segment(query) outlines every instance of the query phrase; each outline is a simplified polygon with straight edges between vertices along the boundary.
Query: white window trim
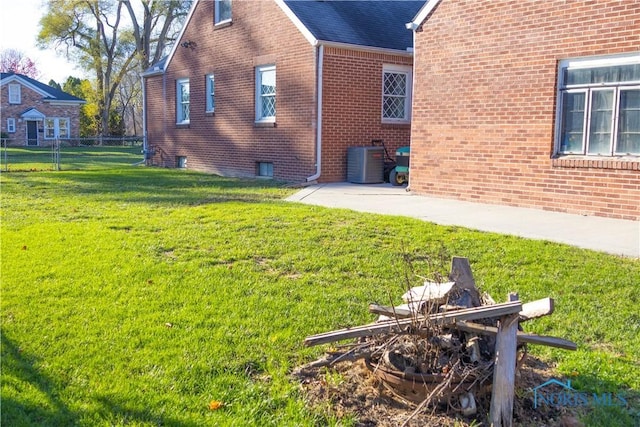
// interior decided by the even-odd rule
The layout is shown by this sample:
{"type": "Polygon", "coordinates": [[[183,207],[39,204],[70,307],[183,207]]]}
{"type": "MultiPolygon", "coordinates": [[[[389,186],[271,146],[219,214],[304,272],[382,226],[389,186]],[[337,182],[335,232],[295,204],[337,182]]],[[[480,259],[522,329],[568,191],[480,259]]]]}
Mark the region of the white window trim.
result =
{"type": "Polygon", "coordinates": [[[618,123],[618,107],[620,90],[635,89],[640,85],[640,81],[624,82],[608,85],[602,84],[602,88],[610,87],[614,88],[614,108],[615,112],[612,122],[612,140],[610,144],[610,150],[608,154],[589,154],[589,142],[587,138],[590,127],[591,92],[600,88],[594,84],[588,85],[564,85],[564,69],[582,69],[635,64],[640,64],[640,51],[629,54],[567,59],[559,61],[557,72],[557,84],[556,113],[554,147],[555,156],[579,155],[593,157],[613,157],[626,155],[615,153],[618,123]],[[564,106],[563,97],[564,92],[585,92],[585,116],[583,128],[582,152],[561,152],[561,144],[564,106]]]}
{"type": "Polygon", "coordinates": [[[44,138],[46,140],[61,139],[59,138],[65,139],[69,139],[71,131],[70,126],[70,119],[68,118],[50,117],[46,117],[43,122],[44,138]],[[53,121],[53,136],[47,136],[47,121],[53,121]],[[66,135],[60,135],[60,124],[63,120],[67,125],[67,130],[66,135]]]}
{"type": "MultiPolygon", "coordinates": [[[[215,7],[214,16],[214,26],[219,26],[227,24],[231,22],[232,20],[232,14],[231,12],[231,17],[223,20],[220,19],[220,0],[214,0],[214,9],[215,7]]],[[[230,5],[232,8],[232,0],[229,0],[230,5]]]]}
{"type": "Polygon", "coordinates": [[[7,133],[15,133],[16,131],[16,123],[15,118],[7,118],[7,133]]]}
{"type": "Polygon", "coordinates": [[[255,76],[255,123],[276,123],[276,116],[267,116],[263,116],[262,109],[262,104],[261,100],[262,96],[261,89],[261,77],[263,72],[270,71],[274,71],[276,74],[276,94],[274,95],[276,98],[276,114],[277,116],[277,75],[276,66],[272,64],[270,65],[265,65],[256,67],[255,76]]]}
{"type": "Polygon", "coordinates": [[[8,96],[9,104],[21,104],[21,86],[20,84],[10,83],[8,86],[8,96]]]}
{"type": "Polygon", "coordinates": [[[391,64],[385,64],[382,71],[381,104],[381,119],[382,123],[393,124],[407,124],[411,122],[412,108],[413,70],[411,66],[407,66],[391,64]],[[406,115],[403,119],[389,118],[384,118],[384,77],[385,73],[404,73],[407,77],[407,82],[405,104],[405,109],[406,115]]]}
{"type": "Polygon", "coordinates": [[[214,74],[209,74],[205,76],[206,90],[206,107],[205,111],[208,113],[212,113],[215,112],[215,78],[214,74]]]}
{"type": "Polygon", "coordinates": [[[189,105],[190,103],[190,83],[189,78],[182,78],[176,80],[176,124],[182,125],[183,124],[190,124],[190,117],[185,119],[183,116],[183,111],[182,107],[185,104],[182,99],[182,91],[181,89],[182,85],[187,84],[189,85],[189,105]]]}

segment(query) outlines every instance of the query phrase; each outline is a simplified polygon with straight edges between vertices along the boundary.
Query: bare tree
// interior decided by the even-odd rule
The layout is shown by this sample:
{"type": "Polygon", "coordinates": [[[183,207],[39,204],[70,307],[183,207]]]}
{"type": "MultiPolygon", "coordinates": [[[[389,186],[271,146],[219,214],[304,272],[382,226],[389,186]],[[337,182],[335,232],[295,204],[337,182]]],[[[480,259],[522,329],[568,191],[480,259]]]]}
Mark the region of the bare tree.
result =
{"type": "Polygon", "coordinates": [[[5,73],[10,72],[21,74],[34,79],[38,79],[40,77],[40,73],[35,64],[30,58],[25,56],[23,52],[13,49],[8,49],[0,52],[0,71],[5,73]]]}
{"type": "Polygon", "coordinates": [[[109,129],[109,116],[119,94],[119,87],[129,74],[135,74],[149,67],[152,61],[161,59],[167,45],[172,42],[171,37],[186,15],[190,2],[182,0],[139,0],[139,7],[134,7],[131,0],[48,0],[46,13],[40,21],[40,30],[38,41],[41,47],[54,46],[65,51],[68,58],[73,59],[94,73],[101,121],[99,132],[104,135],[109,129]],[[124,18],[129,16],[131,25],[124,18]]]}

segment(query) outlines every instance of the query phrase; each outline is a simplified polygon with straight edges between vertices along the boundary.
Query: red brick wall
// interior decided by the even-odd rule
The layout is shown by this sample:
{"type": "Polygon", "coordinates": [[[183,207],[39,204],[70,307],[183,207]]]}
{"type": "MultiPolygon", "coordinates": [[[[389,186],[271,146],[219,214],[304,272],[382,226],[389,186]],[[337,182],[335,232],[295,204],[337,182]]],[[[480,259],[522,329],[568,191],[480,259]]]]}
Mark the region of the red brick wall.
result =
{"type": "Polygon", "coordinates": [[[274,2],[260,1],[233,1],[231,26],[213,29],[214,1],[200,1],[180,42],[193,41],[198,45],[193,49],[178,47],[165,75],[147,78],[147,126],[150,145],[158,147],[163,156],[157,155],[153,160],[160,165],[174,167],[176,156],[187,156],[187,168],[230,176],[256,176],[256,162],[273,162],[274,178],[290,181],[301,181],[315,172],[315,129],[316,105],[315,70],[316,50],[302,35],[274,2]],[[255,116],[254,98],[255,82],[255,66],[276,64],[276,127],[259,127],[254,124],[255,116]],[[176,125],[176,79],[190,77],[190,124],[185,126],[176,125]],[[205,113],[205,74],[215,74],[215,114],[205,113]]]}
{"type": "Polygon", "coordinates": [[[382,115],[382,78],[384,65],[412,65],[413,57],[385,54],[374,52],[349,50],[329,47],[324,51],[323,74],[323,84],[322,175],[320,180],[324,182],[346,181],[347,175],[347,148],[351,146],[370,146],[373,139],[382,139],[390,156],[395,157],[395,151],[398,147],[409,145],[411,128],[410,124],[383,124],[381,119],[382,115]]]}
{"type": "Polygon", "coordinates": [[[442,0],[416,35],[415,60],[416,65],[410,187],[416,193],[490,203],[539,208],[581,214],[640,220],[640,161],[638,157],[596,159],[580,156],[553,158],[558,64],[563,59],[639,51],[640,42],[640,2],[627,1],[567,2],[506,1],[502,0],[462,1],[442,0]]]}
{"type": "MultiPolygon", "coordinates": [[[[22,146],[26,145],[27,124],[21,117],[22,113],[31,108],[35,108],[47,117],[54,118],[70,118],[70,137],[75,138],[79,137],[80,105],[71,105],[67,104],[61,105],[50,102],[45,102],[42,95],[26,86],[21,85],[21,104],[8,104],[8,84],[4,84],[0,90],[0,97],[2,104],[0,115],[1,119],[1,123],[0,132],[7,132],[7,118],[14,118],[16,126],[16,133],[8,133],[9,139],[9,144],[14,145],[22,146]]],[[[44,140],[44,132],[38,132],[39,144],[45,146],[50,144],[51,140],[44,140]]],[[[38,129],[43,129],[43,121],[38,121],[38,129]]],[[[18,83],[13,81],[11,84],[18,83]]]]}
{"type": "MultiPolygon", "coordinates": [[[[290,181],[302,181],[316,172],[316,127],[317,117],[316,72],[317,52],[274,2],[260,1],[233,1],[232,26],[218,29],[213,28],[213,2],[201,0],[180,43],[191,40],[198,44],[194,49],[178,48],[165,75],[147,78],[147,126],[150,145],[157,146],[156,164],[173,168],[176,156],[186,156],[188,168],[232,176],[255,176],[255,162],[273,162],[275,178],[290,181]],[[254,66],[276,63],[277,92],[276,99],[277,127],[255,127],[254,122],[254,66]],[[175,124],[176,79],[190,77],[191,107],[190,125],[181,126],[175,124]],[[205,74],[214,73],[216,82],[216,115],[205,114],[205,74]]],[[[323,140],[321,182],[344,181],[346,177],[346,154],[348,145],[370,145],[372,139],[384,139],[392,155],[396,147],[409,144],[410,125],[381,125],[382,64],[412,64],[410,57],[332,48],[327,48],[324,55],[323,80],[323,140]]]]}

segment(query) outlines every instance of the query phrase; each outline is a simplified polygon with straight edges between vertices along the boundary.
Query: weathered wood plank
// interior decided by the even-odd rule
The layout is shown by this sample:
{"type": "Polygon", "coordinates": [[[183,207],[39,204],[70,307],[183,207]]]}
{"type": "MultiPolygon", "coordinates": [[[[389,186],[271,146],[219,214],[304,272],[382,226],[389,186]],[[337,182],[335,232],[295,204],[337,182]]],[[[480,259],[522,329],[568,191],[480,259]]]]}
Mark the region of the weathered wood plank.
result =
{"type": "Polygon", "coordinates": [[[305,345],[310,346],[328,343],[346,339],[377,335],[387,333],[402,333],[412,327],[419,327],[421,322],[427,325],[442,325],[451,324],[463,320],[471,320],[495,317],[511,314],[517,314],[522,308],[522,303],[519,301],[471,308],[449,312],[433,314],[428,316],[417,316],[413,318],[387,321],[327,332],[307,337],[304,342],[305,345]]]}
{"type": "MultiPolygon", "coordinates": [[[[519,314],[520,322],[525,321],[541,317],[552,314],[554,310],[554,300],[551,298],[545,298],[522,304],[523,308],[519,314]]],[[[373,313],[398,318],[408,318],[414,315],[410,310],[396,307],[384,306],[376,304],[369,304],[369,311],[373,313]]]]}
{"type": "Polygon", "coordinates": [[[409,318],[415,315],[415,313],[412,313],[411,310],[403,308],[387,306],[379,305],[373,303],[369,305],[369,311],[372,313],[391,317],[401,319],[409,318]]]}
{"type": "Polygon", "coordinates": [[[468,258],[460,257],[453,257],[452,260],[451,269],[449,279],[455,282],[457,287],[468,290],[471,296],[473,305],[477,307],[482,305],[481,304],[479,293],[477,289],[468,258]]]}
{"type": "MultiPolygon", "coordinates": [[[[513,406],[515,391],[515,375],[517,348],[518,314],[509,314],[501,317],[496,338],[495,357],[492,388],[492,395],[490,409],[490,422],[493,427],[511,427],[513,424],[513,406]]],[[[510,301],[518,300],[517,294],[510,294],[510,301]]]]}
{"type": "MultiPolygon", "coordinates": [[[[549,336],[544,336],[517,331],[517,342],[549,346],[573,351],[577,350],[577,344],[571,341],[561,338],[549,336]]],[[[455,328],[465,331],[481,334],[494,336],[497,335],[498,328],[465,321],[460,321],[455,324],[455,328]]]]}

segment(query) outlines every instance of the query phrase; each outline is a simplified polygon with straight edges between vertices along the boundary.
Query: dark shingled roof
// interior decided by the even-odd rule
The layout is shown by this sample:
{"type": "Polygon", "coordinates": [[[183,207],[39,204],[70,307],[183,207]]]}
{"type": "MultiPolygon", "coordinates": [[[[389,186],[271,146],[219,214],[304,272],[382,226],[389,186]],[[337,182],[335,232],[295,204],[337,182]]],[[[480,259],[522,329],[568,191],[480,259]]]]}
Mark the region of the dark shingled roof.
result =
{"type": "Polygon", "coordinates": [[[44,99],[53,100],[65,101],[84,102],[84,100],[74,96],[66,92],[57,89],[26,76],[21,74],[15,73],[9,72],[11,73],[0,73],[0,80],[11,77],[13,74],[17,77],[42,91],[47,93],[52,96],[45,96],[44,99]]]}
{"type": "Polygon", "coordinates": [[[343,43],[365,46],[402,50],[413,47],[413,33],[406,28],[405,24],[411,21],[426,1],[384,0],[352,1],[289,0],[284,2],[311,33],[320,41],[343,43]]]}

